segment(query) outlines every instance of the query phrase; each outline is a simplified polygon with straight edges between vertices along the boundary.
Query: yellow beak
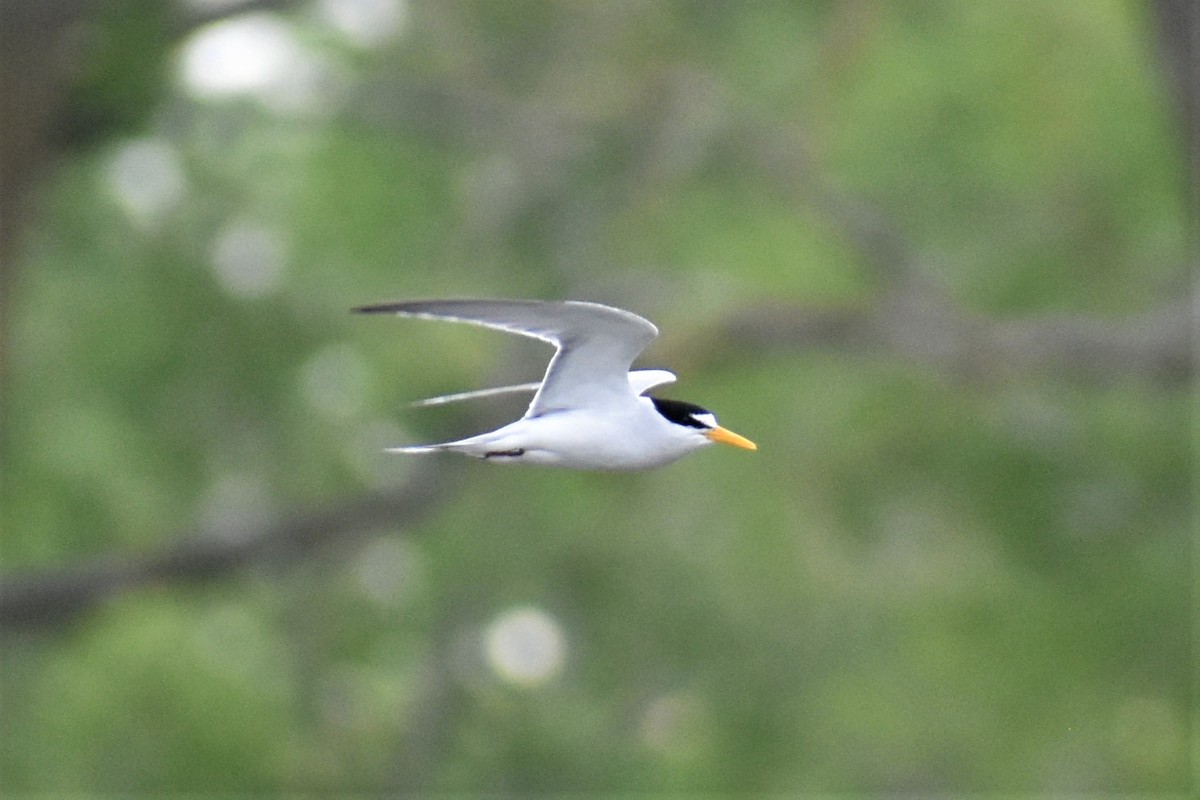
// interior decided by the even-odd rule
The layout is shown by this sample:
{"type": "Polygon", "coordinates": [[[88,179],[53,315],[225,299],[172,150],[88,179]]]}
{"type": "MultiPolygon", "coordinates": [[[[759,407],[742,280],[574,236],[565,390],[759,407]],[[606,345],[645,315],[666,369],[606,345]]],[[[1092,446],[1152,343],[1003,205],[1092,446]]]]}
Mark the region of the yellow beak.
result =
{"type": "Polygon", "coordinates": [[[748,450],[757,450],[756,444],[746,438],[719,426],[707,431],[705,435],[712,441],[731,445],[748,450]]]}

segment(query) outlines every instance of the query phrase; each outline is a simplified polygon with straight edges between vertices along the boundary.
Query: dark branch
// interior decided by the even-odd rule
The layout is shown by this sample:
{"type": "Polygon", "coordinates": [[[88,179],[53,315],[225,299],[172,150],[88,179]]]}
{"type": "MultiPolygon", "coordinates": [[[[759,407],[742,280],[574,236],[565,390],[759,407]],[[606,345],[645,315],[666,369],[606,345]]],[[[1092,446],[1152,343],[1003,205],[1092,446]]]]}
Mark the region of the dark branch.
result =
{"type": "Polygon", "coordinates": [[[1200,214],[1200,5],[1194,0],[1156,0],[1153,4],[1156,18],[1160,58],[1167,85],[1175,101],[1187,168],[1183,177],[1186,182],[1185,191],[1190,193],[1193,214],[1200,214]]]}
{"type": "Polygon", "coordinates": [[[1183,300],[1132,318],[1107,320],[1078,314],[1057,314],[1023,318],[995,320],[963,311],[949,301],[939,302],[936,295],[924,290],[917,292],[897,292],[871,305],[842,308],[788,307],[757,308],[729,318],[712,335],[732,352],[829,348],[876,357],[893,357],[963,376],[985,380],[990,377],[1029,374],[1096,383],[1111,383],[1130,379],[1145,380],[1170,386],[1189,382],[1196,373],[1191,303],[1183,300]]]}
{"type": "Polygon", "coordinates": [[[199,583],[216,580],[251,567],[310,556],[336,543],[343,543],[372,531],[412,526],[446,495],[448,475],[444,469],[430,469],[393,491],[362,496],[334,506],[281,519],[265,526],[193,531],[178,536],[173,544],[158,552],[106,557],[90,563],[33,574],[6,576],[0,589],[0,630],[51,627],[93,609],[99,604],[122,593],[155,584],[199,583]]]}

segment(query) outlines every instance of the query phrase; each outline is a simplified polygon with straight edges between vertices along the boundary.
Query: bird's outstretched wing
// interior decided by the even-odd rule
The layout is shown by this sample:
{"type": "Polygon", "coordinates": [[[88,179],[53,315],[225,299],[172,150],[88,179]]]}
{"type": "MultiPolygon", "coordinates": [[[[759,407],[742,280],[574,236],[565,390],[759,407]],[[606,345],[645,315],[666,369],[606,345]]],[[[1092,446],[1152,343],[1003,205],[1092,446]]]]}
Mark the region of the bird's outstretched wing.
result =
{"type": "MultiPolygon", "coordinates": [[[[408,405],[415,408],[435,406],[508,394],[515,394],[525,392],[534,393],[541,385],[540,381],[459,392],[412,401],[408,405]]],[[[668,370],[655,369],[629,371],[628,376],[631,390],[637,395],[643,394],[651,388],[664,384],[672,383],[678,378],[668,370]]]]}
{"type": "MultiPolygon", "coordinates": [[[[505,299],[467,300],[463,299],[395,302],[360,307],[354,310],[364,313],[385,313],[474,324],[540,339],[554,344],[557,350],[525,416],[533,417],[559,410],[585,408],[614,407],[631,402],[638,394],[631,386],[629,369],[634,359],[657,335],[657,328],[647,320],[633,313],[600,304],[574,301],[509,300],[505,299]]],[[[666,380],[654,380],[653,386],[666,380]]]]}
{"type": "Polygon", "coordinates": [[[538,381],[527,383],[460,392],[427,398],[410,402],[408,405],[415,408],[435,406],[500,395],[526,392],[534,393],[542,384],[538,381]]]}

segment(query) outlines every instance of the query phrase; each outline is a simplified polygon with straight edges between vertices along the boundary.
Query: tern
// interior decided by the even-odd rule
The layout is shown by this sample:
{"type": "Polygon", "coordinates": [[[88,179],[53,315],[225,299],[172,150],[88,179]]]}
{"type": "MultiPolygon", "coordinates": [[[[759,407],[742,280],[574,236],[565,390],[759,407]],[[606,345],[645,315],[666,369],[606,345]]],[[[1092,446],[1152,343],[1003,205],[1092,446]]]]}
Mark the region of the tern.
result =
{"type": "Polygon", "coordinates": [[[592,302],[501,299],[455,299],[392,302],[358,307],[354,311],[466,323],[539,339],[557,347],[541,382],[460,393],[419,401],[418,405],[430,405],[509,392],[534,391],[533,399],[523,417],[494,431],[438,444],[389,448],[389,452],[418,454],[448,451],[502,463],[527,464],[586,470],[640,470],[663,466],[716,441],[754,451],[755,443],[720,426],[712,412],[691,403],[645,395],[648,389],[675,381],[677,376],[665,370],[630,370],[633,361],[659,333],[654,324],[632,312],[592,302]]]}

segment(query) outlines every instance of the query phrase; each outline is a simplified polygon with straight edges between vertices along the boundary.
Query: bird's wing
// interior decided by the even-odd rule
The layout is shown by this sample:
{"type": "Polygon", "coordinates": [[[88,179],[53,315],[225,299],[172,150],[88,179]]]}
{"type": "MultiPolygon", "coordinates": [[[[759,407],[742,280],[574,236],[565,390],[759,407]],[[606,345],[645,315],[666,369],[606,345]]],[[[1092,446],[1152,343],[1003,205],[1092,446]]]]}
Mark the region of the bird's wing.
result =
{"type": "Polygon", "coordinates": [[[640,395],[654,387],[675,382],[677,379],[675,375],[667,370],[653,369],[649,370],[636,370],[629,372],[628,377],[631,388],[635,394],[640,395]]]}
{"type": "Polygon", "coordinates": [[[534,392],[540,387],[541,381],[527,383],[460,392],[428,398],[410,402],[409,407],[427,407],[505,394],[512,394],[524,392],[534,392]]]}
{"type": "MultiPolygon", "coordinates": [[[[428,407],[507,394],[513,394],[525,392],[535,392],[541,385],[541,381],[460,392],[412,401],[408,406],[415,407],[428,407]]],[[[653,387],[673,382],[677,379],[675,375],[667,370],[634,370],[627,373],[631,390],[637,395],[641,395],[653,387]]]]}
{"type": "Polygon", "coordinates": [[[398,302],[360,307],[354,310],[365,313],[386,313],[475,324],[548,341],[558,347],[525,417],[532,417],[558,410],[621,405],[636,397],[628,376],[633,359],[657,336],[657,329],[652,323],[632,313],[600,304],[584,302],[491,299],[487,300],[439,300],[398,302]]]}

